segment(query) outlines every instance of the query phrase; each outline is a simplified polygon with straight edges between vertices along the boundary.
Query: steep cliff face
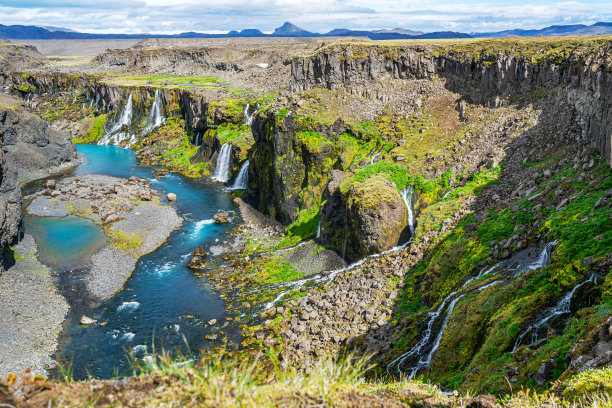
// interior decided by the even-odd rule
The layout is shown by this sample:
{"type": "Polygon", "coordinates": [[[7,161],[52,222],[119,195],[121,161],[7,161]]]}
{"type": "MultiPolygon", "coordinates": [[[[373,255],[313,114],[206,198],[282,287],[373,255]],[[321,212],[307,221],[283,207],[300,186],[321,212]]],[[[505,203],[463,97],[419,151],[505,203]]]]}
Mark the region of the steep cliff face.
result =
{"type": "Polygon", "coordinates": [[[23,229],[21,207],[21,196],[20,189],[21,185],[18,179],[17,168],[14,162],[4,151],[4,136],[0,131],[0,273],[4,270],[4,266],[7,256],[4,254],[7,247],[14,244],[19,240],[23,233],[23,229]]]}
{"type": "Polygon", "coordinates": [[[612,103],[609,97],[612,93],[612,42],[607,39],[574,40],[535,39],[524,42],[497,40],[458,44],[448,46],[343,44],[326,47],[309,56],[293,58],[291,69],[292,79],[291,90],[298,91],[320,87],[334,90],[344,88],[368,97],[375,97],[384,92],[382,84],[390,80],[445,78],[447,88],[465,95],[470,102],[495,107],[512,103],[517,97],[561,87],[569,105],[574,111],[574,122],[579,126],[582,138],[601,151],[608,163],[612,163],[611,139],[612,135],[612,103]]]}
{"type": "Polygon", "coordinates": [[[250,164],[249,175],[251,186],[257,193],[260,210],[286,224],[295,221],[300,211],[319,207],[324,195],[327,184],[330,180],[332,169],[339,166],[340,152],[333,144],[346,128],[341,122],[329,127],[322,125],[311,131],[303,131],[292,115],[278,121],[276,113],[270,111],[255,117],[252,127],[255,143],[249,155],[250,164]]]}
{"type": "Polygon", "coordinates": [[[356,261],[368,255],[384,251],[399,243],[407,224],[407,208],[397,191],[396,185],[386,180],[381,176],[370,178],[360,183],[354,183],[346,194],[341,193],[340,185],[346,178],[346,172],[332,171],[332,180],[328,186],[325,205],[322,207],[320,221],[320,242],[334,249],[346,259],[352,261],[356,261]]]}
{"type": "Polygon", "coordinates": [[[12,109],[0,109],[0,134],[3,138],[3,150],[10,154],[13,165],[18,169],[19,179],[24,182],[39,178],[73,165],[76,159],[75,149],[72,143],[70,134],[55,129],[46,122],[22,108],[14,108],[12,109]]]}

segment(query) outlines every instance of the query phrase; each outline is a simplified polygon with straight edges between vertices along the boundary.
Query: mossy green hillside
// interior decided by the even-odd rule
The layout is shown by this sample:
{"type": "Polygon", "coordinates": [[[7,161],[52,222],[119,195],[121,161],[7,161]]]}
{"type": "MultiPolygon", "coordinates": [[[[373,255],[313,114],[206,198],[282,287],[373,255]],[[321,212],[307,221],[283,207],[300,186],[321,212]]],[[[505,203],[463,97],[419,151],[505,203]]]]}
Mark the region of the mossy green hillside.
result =
{"type": "MultiPolygon", "coordinates": [[[[396,322],[404,328],[404,336],[394,344],[398,354],[406,350],[418,340],[418,322],[423,319],[425,311],[435,307],[452,291],[461,290],[466,294],[456,305],[430,369],[426,374],[427,378],[450,388],[458,388],[465,391],[499,393],[508,392],[507,371],[516,369],[518,384],[539,388],[531,378],[543,362],[551,360],[555,363],[547,387],[565,372],[565,356],[571,345],[611,311],[610,297],[590,294],[589,302],[580,301],[582,291],[575,294],[577,304],[586,305],[572,317],[566,315],[553,322],[560,326],[548,334],[547,342],[533,351],[522,345],[514,355],[512,349],[518,336],[542,310],[554,304],[575,285],[586,280],[593,271],[605,276],[610,270],[604,267],[598,271],[598,266],[612,251],[610,238],[612,209],[605,205],[596,205],[612,187],[612,170],[597,156],[587,179],[584,172],[567,165],[554,176],[541,182],[538,189],[527,195],[517,197],[512,205],[481,213],[479,222],[473,213],[466,213],[449,229],[444,220],[453,216],[467,199],[477,200],[485,189],[504,184],[504,166],[493,168],[454,185],[450,193],[443,186],[458,176],[452,175],[429,185],[425,190],[430,191],[428,206],[420,210],[414,239],[417,243],[430,229],[438,229],[444,233],[430,245],[423,258],[408,274],[394,317],[396,322]],[[465,288],[461,288],[462,282],[495,262],[491,257],[492,243],[505,240],[524,231],[531,231],[526,241],[537,248],[543,236],[547,242],[557,240],[550,266],[515,277],[502,274],[502,282],[482,292],[471,292],[475,286],[497,279],[489,275],[465,288]],[[559,185],[570,199],[562,205],[553,200],[559,185]],[[466,324],[472,329],[465,331],[466,324]]],[[[555,158],[544,161],[532,171],[542,174],[547,167],[556,164],[555,158]]],[[[607,277],[600,292],[605,293],[607,277]]],[[[516,251],[516,242],[509,250],[516,251]]]]}

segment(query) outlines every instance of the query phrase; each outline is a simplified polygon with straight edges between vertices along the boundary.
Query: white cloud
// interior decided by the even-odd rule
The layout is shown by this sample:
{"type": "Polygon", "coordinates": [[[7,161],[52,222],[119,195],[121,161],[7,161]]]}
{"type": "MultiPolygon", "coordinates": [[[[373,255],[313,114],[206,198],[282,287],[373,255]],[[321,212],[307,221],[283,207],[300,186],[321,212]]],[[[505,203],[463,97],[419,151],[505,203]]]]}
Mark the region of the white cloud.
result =
{"type": "Polygon", "coordinates": [[[1,24],[28,24],[61,26],[85,32],[104,33],[178,33],[188,31],[211,32],[219,33],[237,29],[258,28],[267,33],[288,20],[310,31],[325,32],[335,28],[371,29],[401,27],[426,31],[452,30],[468,32],[477,31],[491,31],[516,28],[539,28],[553,24],[582,23],[591,24],[597,21],[612,21],[612,3],[608,1],[578,1],[554,2],[543,0],[500,0],[495,5],[478,1],[451,2],[403,0],[366,1],[362,0],[252,0],[248,2],[241,0],[142,0],[136,1],[114,0],[0,0],[1,24]]]}

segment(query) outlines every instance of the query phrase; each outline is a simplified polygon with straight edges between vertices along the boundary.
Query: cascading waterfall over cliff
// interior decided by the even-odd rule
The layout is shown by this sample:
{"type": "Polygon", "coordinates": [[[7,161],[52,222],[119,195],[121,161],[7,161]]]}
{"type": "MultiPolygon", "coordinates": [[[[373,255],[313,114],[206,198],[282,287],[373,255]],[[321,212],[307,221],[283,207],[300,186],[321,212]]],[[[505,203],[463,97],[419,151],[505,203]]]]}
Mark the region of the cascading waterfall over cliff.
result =
{"type": "Polygon", "coordinates": [[[400,195],[406,207],[407,211],[407,221],[410,232],[411,238],[414,234],[414,212],[413,208],[414,190],[412,187],[407,187],[401,191],[400,195]]]}
{"type": "MultiPolygon", "coordinates": [[[[429,313],[425,319],[427,327],[424,332],[420,340],[408,351],[397,358],[387,365],[386,370],[388,373],[394,371],[398,374],[402,372],[408,373],[408,379],[411,380],[420,371],[429,367],[432,359],[439,346],[444,331],[455,307],[459,300],[460,300],[470,292],[457,293],[459,292],[452,292],[446,297],[435,311],[429,313]],[[443,319],[438,330],[436,330],[437,323],[442,316],[443,319]],[[412,364],[406,367],[406,363],[414,362],[412,364]]],[[[488,288],[501,282],[500,279],[480,287],[475,290],[479,292],[488,288]]]]}
{"type": "Polygon", "coordinates": [[[596,282],[596,275],[591,275],[588,279],[575,285],[570,292],[560,299],[556,305],[545,312],[541,318],[531,325],[518,336],[513,348],[513,352],[519,347],[527,334],[531,332],[532,334],[531,343],[538,341],[538,332],[541,328],[546,327],[551,320],[556,317],[571,313],[571,301],[576,290],[587,283],[592,282],[596,282]]]}
{"type": "Polygon", "coordinates": [[[219,182],[224,183],[228,181],[231,177],[231,152],[232,148],[231,144],[226,142],[222,146],[218,155],[217,159],[216,166],[212,179],[219,182]]]}
{"type": "Polygon", "coordinates": [[[241,167],[238,175],[231,189],[234,190],[243,190],[248,188],[248,168],[250,163],[249,160],[246,160],[241,167]]]}
{"type": "Polygon", "coordinates": [[[161,94],[160,89],[156,89],[155,94],[154,101],[151,107],[149,114],[147,118],[147,123],[144,130],[146,134],[148,133],[154,130],[154,129],[163,125],[166,123],[166,119],[163,113],[164,111],[163,102],[161,94]]]}
{"type": "Polygon", "coordinates": [[[550,263],[551,255],[553,250],[557,243],[557,241],[551,241],[544,245],[537,260],[527,265],[517,268],[515,272],[514,271],[514,276],[517,276],[529,271],[537,269],[547,267],[550,263]]]}
{"type": "Polygon", "coordinates": [[[131,144],[136,141],[136,135],[129,133],[133,115],[133,98],[131,93],[118,119],[113,123],[108,123],[105,127],[105,135],[98,141],[97,145],[118,145],[127,139],[131,144]],[[127,129],[123,130],[125,126],[127,129]]]}
{"type": "Polygon", "coordinates": [[[249,112],[250,106],[249,102],[247,104],[244,111],[244,124],[249,126],[252,125],[255,113],[259,107],[258,103],[256,104],[254,109],[251,113],[249,112]]]}

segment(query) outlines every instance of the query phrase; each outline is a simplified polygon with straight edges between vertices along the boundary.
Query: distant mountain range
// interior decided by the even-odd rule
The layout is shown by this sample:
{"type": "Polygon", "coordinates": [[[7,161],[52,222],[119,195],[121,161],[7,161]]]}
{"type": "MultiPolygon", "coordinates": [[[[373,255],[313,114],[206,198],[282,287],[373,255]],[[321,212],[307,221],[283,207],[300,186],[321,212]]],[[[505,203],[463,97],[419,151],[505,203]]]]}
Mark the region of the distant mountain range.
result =
{"type": "Polygon", "coordinates": [[[483,33],[471,33],[471,36],[476,38],[505,37],[524,37],[543,36],[547,37],[552,36],[576,36],[599,35],[612,34],[612,22],[599,22],[589,26],[580,24],[574,25],[555,25],[536,30],[528,30],[518,29],[495,32],[483,33]]]}
{"type": "Polygon", "coordinates": [[[0,25],[0,38],[5,39],[133,39],[156,38],[220,38],[243,37],[321,37],[338,36],[367,37],[373,40],[408,39],[477,38],[519,37],[536,36],[564,36],[569,35],[578,36],[612,34],[612,22],[599,22],[589,26],[585,25],[556,25],[535,30],[514,29],[496,32],[476,33],[465,33],[448,31],[434,32],[427,33],[401,28],[367,31],[369,30],[354,30],[342,28],[334,29],[326,33],[316,33],[305,30],[289,22],[285,22],[281,27],[276,28],[272,34],[265,34],[258,29],[244,29],[240,31],[231,31],[226,34],[212,34],[193,32],[189,32],[173,35],[147,34],[103,34],[83,33],[64,28],[21,25],[0,25]]]}

